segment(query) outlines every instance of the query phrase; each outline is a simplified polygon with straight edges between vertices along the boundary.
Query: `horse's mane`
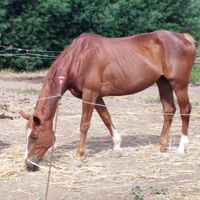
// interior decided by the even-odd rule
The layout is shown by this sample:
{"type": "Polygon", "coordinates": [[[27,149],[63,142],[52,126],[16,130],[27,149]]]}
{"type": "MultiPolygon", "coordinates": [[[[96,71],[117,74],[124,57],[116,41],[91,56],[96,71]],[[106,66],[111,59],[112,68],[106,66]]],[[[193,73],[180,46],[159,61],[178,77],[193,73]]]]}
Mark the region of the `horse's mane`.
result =
{"type": "Polygon", "coordinates": [[[76,42],[77,38],[75,38],[70,45],[66,47],[56,59],[51,66],[46,76],[43,84],[43,87],[45,94],[46,97],[48,94],[48,92],[51,86],[53,86],[53,80],[55,76],[56,72],[57,71],[59,66],[60,66],[60,64],[67,54],[73,47],[76,42]]]}

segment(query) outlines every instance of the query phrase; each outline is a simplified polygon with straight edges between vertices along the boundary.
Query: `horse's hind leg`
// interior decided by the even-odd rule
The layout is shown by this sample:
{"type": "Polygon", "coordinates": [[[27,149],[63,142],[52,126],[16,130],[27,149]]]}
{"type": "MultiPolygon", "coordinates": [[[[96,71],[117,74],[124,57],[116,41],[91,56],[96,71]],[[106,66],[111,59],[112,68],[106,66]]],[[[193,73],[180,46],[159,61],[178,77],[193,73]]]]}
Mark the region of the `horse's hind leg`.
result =
{"type": "Polygon", "coordinates": [[[99,104],[104,105],[102,106],[100,106],[96,105],[95,108],[100,116],[104,123],[107,127],[113,139],[114,145],[113,152],[112,150],[111,157],[120,157],[122,154],[122,149],[120,148],[121,142],[122,141],[121,137],[117,131],[112,123],[110,115],[106,107],[103,107],[105,104],[102,98],[100,97],[98,97],[96,103],[99,104]]]}
{"type": "Polygon", "coordinates": [[[174,114],[176,110],[176,109],[173,98],[173,89],[168,80],[163,76],[157,81],[157,83],[159,90],[160,98],[162,103],[164,115],[164,121],[162,131],[158,141],[156,145],[154,146],[158,149],[160,149],[166,146],[168,138],[169,131],[170,129],[174,114]]]}
{"type": "Polygon", "coordinates": [[[185,156],[185,150],[188,144],[188,131],[191,108],[191,105],[190,105],[187,91],[188,85],[184,84],[179,84],[178,87],[173,86],[176,95],[177,97],[178,103],[180,108],[180,112],[182,121],[182,131],[180,143],[178,148],[175,154],[175,156],[182,158],[185,156]]]}

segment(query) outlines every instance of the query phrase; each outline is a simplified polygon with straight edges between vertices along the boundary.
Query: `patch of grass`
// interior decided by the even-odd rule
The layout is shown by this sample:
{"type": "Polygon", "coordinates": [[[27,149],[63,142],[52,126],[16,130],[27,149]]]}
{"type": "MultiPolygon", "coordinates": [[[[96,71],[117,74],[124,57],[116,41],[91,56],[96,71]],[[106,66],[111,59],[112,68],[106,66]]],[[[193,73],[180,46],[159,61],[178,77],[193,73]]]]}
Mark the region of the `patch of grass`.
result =
{"type": "Polygon", "coordinates": [[[160,188],[150,187],[151,191],[151,194],[164,194],[164,195],[168,194],[168,188],[162,187],[159,189],[160,188]]]}
{"type": "Polygon", "coordinates": [[[161,103],[160,97],[158,95],[157,97],[153,96],[148,96],[144,98],[140,98],[139,97],[140,101],[147,103],[161,103]]]}
{"type": "MultiPolygon", "coordinates": [[[[158,95],[157,97],[153,96],[148,96],[144,98],[140,98],[138,99],[142,102],[149,103],[161,103],[160,97],[158,95]]],[[[178,104],[177,98],[175,96],[174,98],[174,103],[177,104],[178,104]]]]}
{"type": "Polygon", "coordinates": [[[129,194],[134,195],[134,199],[138,200],[142,200],[144,197],[143,192],[140,186],[141,185],[135,185],[137,186],[133,187],[129,193],[129,194]]]}
{"type": "Polygon", "coordinates": [[[114,99],[114,96],[107,96],[104,98],[109,99],[114,99]]]}
{"type": "Polygon", "coordinates": [[[200,104],[200,100],[192,100],[190,101],[191,105],[199,106],[200,104]]]}
{"type": "Polygon", "coordinates": [[[40,90],[38,89],[31,88],[25,89],[20,89],[6,88],[6,91],[9,92],[19,93],[30,94],[34,94],[32,95],[36,94],[39,94],[40,90]]]}
{"type": "Polygon", "coordinates": [[[200,67],[194,66],[191,73],[191,79],[194,81],[200,82],[200,67]]]}

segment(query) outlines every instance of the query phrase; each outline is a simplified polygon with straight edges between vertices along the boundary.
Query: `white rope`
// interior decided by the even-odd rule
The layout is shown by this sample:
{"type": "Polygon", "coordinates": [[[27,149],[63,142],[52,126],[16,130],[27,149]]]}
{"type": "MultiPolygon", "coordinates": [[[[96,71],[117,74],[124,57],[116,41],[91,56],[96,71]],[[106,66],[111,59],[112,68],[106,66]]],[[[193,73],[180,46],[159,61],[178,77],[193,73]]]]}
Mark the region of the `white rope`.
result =
{"type": "Polygon", "coordinates": [[[0,54],[0,56],[4,57],[8,57],[21,58],[25,58],[32,59],[30,58],[43,59],[55,59],[58,57],[56,56],[50,56],[44,55],[32,54],[28,54],[24,53],[22,54],[0,54]],[[32,56],[27,56],[27,55],[31,55],[32,56]]]}
{"type": "MultiPolygon", "coordinates": [[[[186,116],[190,116],[193,114],[182,114],[178,113],[180,114],[176,113],[175,114],[171,113],[160,113],[157,112],[153,113],[148,113],[149,116],[150,114],[153,115],[160,115],[158,114],[169,115],[173,116],[176,115],[186,116]]],[[[118,107],[108,106],[100,104],[89,102],[82,100],[82,102],[88,104],[92,105],[99,106],[107,108],[107,107],[110,108],[117,108],[118,110],[118,107]]],[[[48,96],[50,97],[38,98],[40,99],[35,99],[35,101],[43,100],[52,98],[56,98],[58,96],[48,96]]],[[[139,115],[147,115],[144,113],[145,114],[141,113],[136,113],[139,115]]]]}
{"type": "MultiPolygon", "coordinates": [[[[50,96],[48,97],[41,98],[37,99],[34,99],[34,101],[38,101],[52,98],[56,98],[58,96],[50,96]]],[[[27,100],[26,98],[25,100],[27,100]]],[[[30,100],[29,98],[28,100],[30,100]]]]}
{"type": "Polygon", "coordinates": [[[85,101],[82,100],[82,102],[93,105],[105,107],[107,108],[107,106],[105,105],[93,103],[85,101]]]}
{"type": "MultiPolygon", "coordinates": [[[[18,48],[7,46],[0,45],[0,47],[7,48],[6,50],[12,50],[10,49],[15,50],[24,51],[22,50],[26,51],[27,49],[19,48],[18,48]]],[[[28,49],[30,51],[39,52],[51,52],[56,53],[60,53],[63,51],[53,51],[39,50],[34,50],[28,49]]]]}
{"type": "MultiPolygon", "coordinates": [[[[82,99],[82,102],[93,105],[98,106],[106,107],[107,109],[107,107],[112,108],[116,108],[118,107],[114,107],[110,106],[112,107],[100,104],[98,104],[90,102],[84,101],[82,99]]],[[[175,115],[179,115],[176,113],[177,114],[169,113],[149,113],[152,114],[157,114],[170,115],[174,116],[175,115]]],[[[185,116],[189,116],[192,114],[178,114],[180,115],[185,116]]],[[[145,115],[147,114],[143,114],[141,115],[145,115]]]]}
{"type": "MultiPolygon", "coordinates": [[[[107,109],[107,106],[105,105],[93,103],[85,101],[82,100],[83,103],[85,103],[98,106],[106,107],[107,109]]],[[[40,168],[47,169],[47,167],[42,166],[35,163],[28,159],[28,163],[29,162],[34,165],[40,168]]],[[[42,100],[52,98],[58,97],[56,96],[49,96],[51,97],[41,98],[36,100],[42,100]]],[[[174,115],[176,114],[168,113],[149,113],[152,114],[159,114],[170,115],[174,115]]],[[[169,151],[171,148],[172,138],[170,138],[169,147],[169,151]]],[[[179,114],[182,115],[191,115],[189,114],[179,114]]],[[[142,115],[147,115],[145,114],[144,114],[142,115]]],[[[138,112],[137,114],[139,114],[138,112]]]]}
{"type": "Polygon", "coordinates": [[[46,169],[46,167],[39,165],[35,163],[28,159],[28,163],[29,162],[34,165],[40,168],[46,169]]]}

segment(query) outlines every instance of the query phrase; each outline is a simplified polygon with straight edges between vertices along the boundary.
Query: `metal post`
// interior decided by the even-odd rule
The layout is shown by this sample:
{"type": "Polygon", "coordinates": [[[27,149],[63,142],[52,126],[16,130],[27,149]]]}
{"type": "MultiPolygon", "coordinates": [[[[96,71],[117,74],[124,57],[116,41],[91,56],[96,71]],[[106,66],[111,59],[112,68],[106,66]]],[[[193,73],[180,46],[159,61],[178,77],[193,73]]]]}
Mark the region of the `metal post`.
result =
{"type": "Polygon", "coordinates": [[[49,171],[48,175],[47,184],[45,198],[45,200],[47,200],[48,192],[49,184],[50,180],[50,176],[52,163],[52,159],[54,147],[54,140],[56,131],[57,121],[58,117],[59,105],[61,98],[61,92],[63,81],[65,78],[61,76],[59,78],[58,76],[59,82],[59,93],[57,95],[58,99],[57,106],[56,115],[55,122],[54,131],[54,135],[52,143],[52,146],[50,160],[49,171]]]}
{"type": "Polygon", "coordinates": [[[12,45],[10,45],[10,67],[12,70],[12,45]]]}
{"type": "Polygon", "coordinates": [[[28,80],[28,49],[26,49],[26,76],[27,74],[26,83],[26,88],[27,90],[28,80]]]}

